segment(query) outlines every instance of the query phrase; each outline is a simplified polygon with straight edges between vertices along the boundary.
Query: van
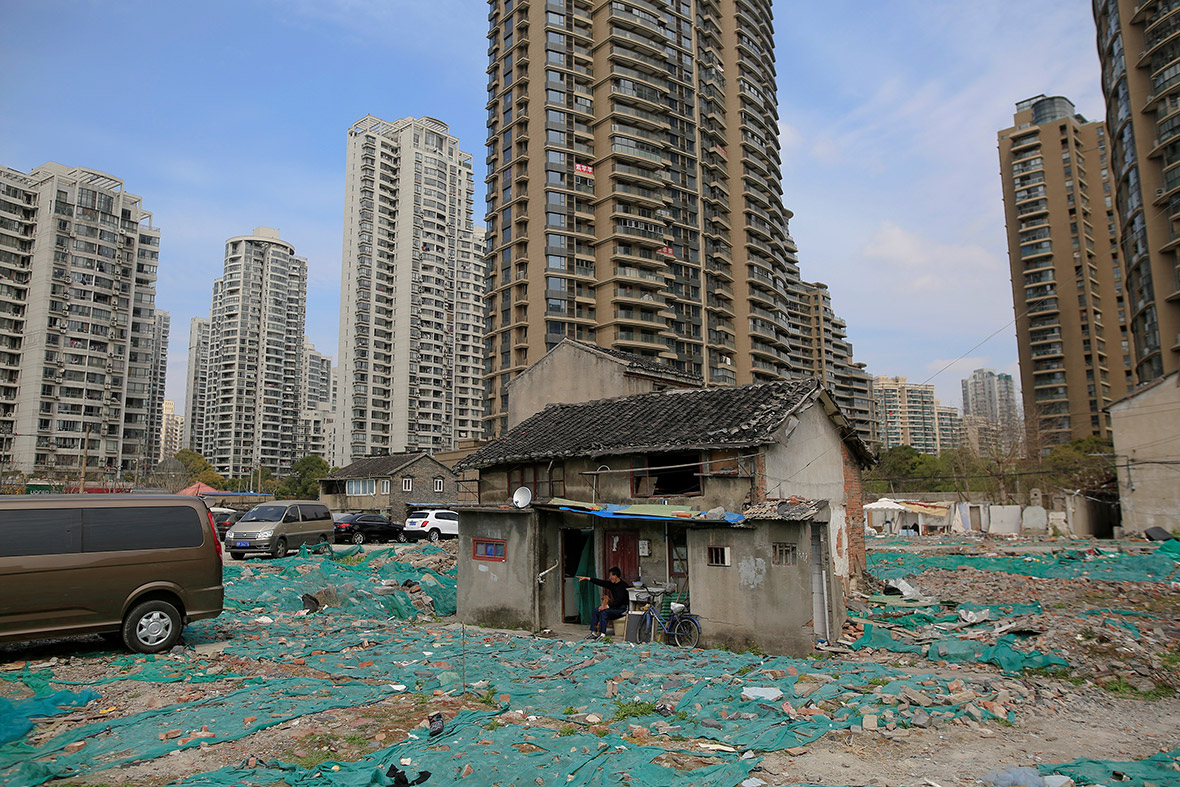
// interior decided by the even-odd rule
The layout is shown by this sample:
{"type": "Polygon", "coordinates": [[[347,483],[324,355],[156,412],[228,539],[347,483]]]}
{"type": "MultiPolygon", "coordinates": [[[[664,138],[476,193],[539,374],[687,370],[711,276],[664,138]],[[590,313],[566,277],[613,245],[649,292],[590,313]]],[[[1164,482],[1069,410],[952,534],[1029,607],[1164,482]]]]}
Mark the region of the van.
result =
{"type": "Polygon", "coordinates": [[[201,499],[181,496],[109,495],[34,495],[0,496],[0,642],[94,633],[122,643],[133,652],[158,653],[175,646],[187,622],[215,617],[222,612],[223,595],[221,551],[210,513],[201,499]]]}
{"type": "Polygon", "coordinates": [[[259,504],[244,514],[225,534],[225,548],[233,559],[240,560],[248,553],[266,553],[276,558],[284,557],[290,548],[296,548],[303,544],[311,545],[328,543],[334,537],[334,524],[331,512],[325,505],[316,501],[286,500],[259,504]]]}

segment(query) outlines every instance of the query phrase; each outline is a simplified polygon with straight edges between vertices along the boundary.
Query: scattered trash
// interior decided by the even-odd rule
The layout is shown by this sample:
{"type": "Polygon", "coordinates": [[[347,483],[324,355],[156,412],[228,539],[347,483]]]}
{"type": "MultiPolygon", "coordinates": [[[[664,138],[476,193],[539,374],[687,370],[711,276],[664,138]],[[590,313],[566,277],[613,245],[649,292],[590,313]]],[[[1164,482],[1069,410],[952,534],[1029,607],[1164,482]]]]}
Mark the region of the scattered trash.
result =
{"type": "Polygon", "coordinates": [[[429,725],[429,736],[434,737],[440,735],[444,730],[444,719],[442,713],[435,713],[428,717],[429,725]]]}
{"type": "Polygon", "coordinates": [[[983,778],[983,782],[998,787],[1045,787],[1044,779],[1036,769],[1025,766],[1008,765],[1001,769],[988,771],[983,778]]]}

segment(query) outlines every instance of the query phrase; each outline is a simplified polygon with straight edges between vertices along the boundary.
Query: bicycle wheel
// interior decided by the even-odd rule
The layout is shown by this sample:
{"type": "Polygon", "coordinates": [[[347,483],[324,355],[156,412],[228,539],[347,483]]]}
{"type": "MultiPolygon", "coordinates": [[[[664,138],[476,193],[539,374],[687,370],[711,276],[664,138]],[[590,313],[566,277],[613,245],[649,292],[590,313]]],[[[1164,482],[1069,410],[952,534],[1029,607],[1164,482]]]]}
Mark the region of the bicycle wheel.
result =
{"type": "Polygon", "coordinates": [[[681,617],[672,626],[671,644],[687,648],[695,648],[699,643],[701,632],[700,623],[693,617],[681,617]]]}
{"type": "Polygon", "coordinates": [[[653,622],[651,614],[645,614],[640,620],[636,634],[638,643],[646,643],[651,641],[652,637],[653,622]]]}

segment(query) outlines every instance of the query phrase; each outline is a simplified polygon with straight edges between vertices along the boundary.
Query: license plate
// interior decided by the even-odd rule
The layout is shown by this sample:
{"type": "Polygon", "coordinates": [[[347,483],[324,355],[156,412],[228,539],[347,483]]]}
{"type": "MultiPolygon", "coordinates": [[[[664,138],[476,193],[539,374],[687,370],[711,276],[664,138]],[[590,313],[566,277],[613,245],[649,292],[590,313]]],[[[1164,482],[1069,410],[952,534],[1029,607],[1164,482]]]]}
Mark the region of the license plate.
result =
{"type": "Polygon", "coordinates": [[[240,542],[236,542],[236,546],[239,547],[247,547],[249,546],[249,542],[244,542],[238,541],[240,542]]]}

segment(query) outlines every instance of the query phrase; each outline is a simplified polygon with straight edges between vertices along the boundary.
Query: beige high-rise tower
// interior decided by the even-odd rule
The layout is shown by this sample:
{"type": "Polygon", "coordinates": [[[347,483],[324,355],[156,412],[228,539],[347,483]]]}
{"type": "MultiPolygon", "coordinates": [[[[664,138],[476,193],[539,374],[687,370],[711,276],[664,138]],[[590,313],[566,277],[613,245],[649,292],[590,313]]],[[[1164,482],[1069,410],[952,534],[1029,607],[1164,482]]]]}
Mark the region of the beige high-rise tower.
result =
{"type": "Polygon", "coordinates": [[[1113,190],[1121,231],[1121,247],[1127,295],[1126,316],[1134,351],[1135,384],[1147,383],[1180,368],[1180,208],[1180,67],[1176,32],[1180,19],[1180,4],[1158,0],[1093,0],[1109,134],[1113,190]]]}
{"type": "Polygon", "coordinates": [[[1024,411],[1032,451],[1090,435],[1109,436],[1109,419],[1103,409],[1126,392],[1131,377],[1132,353],[1124,319],[1127,310],[1118,243],[1118,230],[1112,193],[1111,158],[1104,123],[1085,121],[1068,99],[1041,95],[1018,103],[1012,127],[999,132],[999,147],[1024,411]]]}
{"type": "Polygon", "coordinates": [[[518,0],[490,2],[487,175],[488,327],[486,342],[490,431],[500,430],[507,410],[507,382],[567,336],[650,357],[716,384],[748,383],[789,377],[797,351],[790,313],[803,310],[797,302],[799,271],[781,193],[771,4],[762,0],[682,0],[654,3],[643,0],[568,0],[562,6],[518,0]]]}

